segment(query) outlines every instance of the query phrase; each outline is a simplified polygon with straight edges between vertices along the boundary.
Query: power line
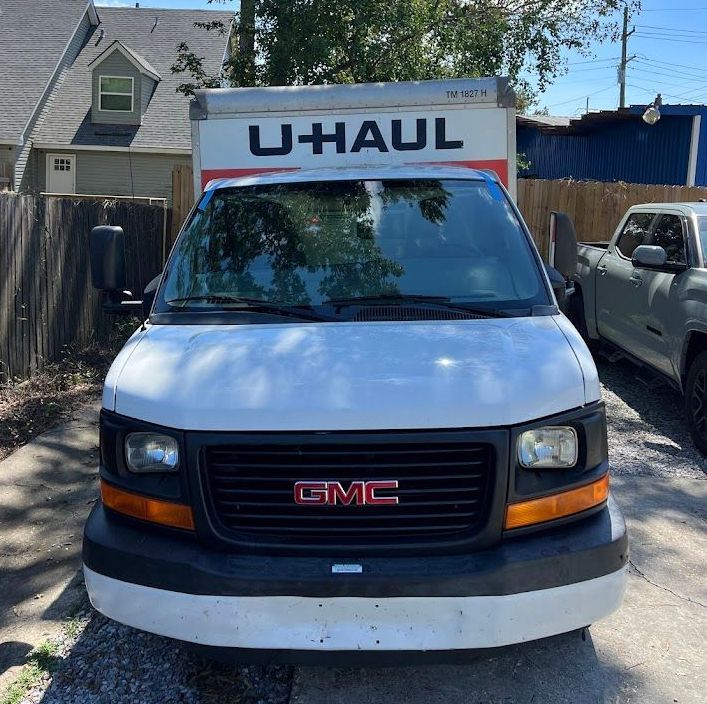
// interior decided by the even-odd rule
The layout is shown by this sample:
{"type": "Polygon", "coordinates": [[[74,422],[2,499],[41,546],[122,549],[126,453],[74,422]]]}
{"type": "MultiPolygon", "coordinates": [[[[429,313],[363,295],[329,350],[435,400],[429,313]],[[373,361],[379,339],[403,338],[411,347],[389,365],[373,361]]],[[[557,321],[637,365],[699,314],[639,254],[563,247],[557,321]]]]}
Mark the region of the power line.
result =
{"type": "MultiPolygon", "coordinates": [[[[652,94],[656,92],[655,88],[647,88],[643,86],[639,86],[635,84],[627,84],[627,86],[633,88],[647,92],[652,94]]],[[[680,99],[692,92],[696,91],[689,91],[685,94],[677,95],[661,91],[661,95],[667,96],[668,97],[680,99]]],[[[704,86],[705,91],[707,91],[707,85],[704,86]]]]}
{"type": "Polygon", "coordinates": [[[659,41],[666,41],[682,43],[691,44],[698,44],[702,45],[707,44],[707,41],[693,41],[686,39],[680,39],[676,38],[664,37],[637,32],[635,36],[642,38],[646,38],[659,41]]]}
{"type": "Polygon", "coordinates": [[[679,8],[667,7],[661,8],[641,9],[641,12],[667,12],[690,11],[698,11],[707,10],[707,6],[705,7],[687,7],[679,8]]]}
{"type": "Polygon", "coordinates": [[[572,62],[568,62],[567,66],[579,65],[591,63],[612,62],[617,60],[621,57],[613,57],[605,59],[595,59],[584,61],[572,62]]]}
{"type": "Polygon", "coordinates": [[[670,68],[676,67],[683,68],[703,73],[707,73],[707,69],[702,69],[687,65],[672,63],[674,62],[666,62],[654,59],[650,59],[646,57],[639,55],[636,60],[644,63],[646,62],[652,64],[661,65],[670,68]]]}
{"type": "Polygon", "coordinates": [[[589,94],[584,94],[575,98],[549,105],[545,106],[550,108],[559,106],[585,99],[599,94],[605,92],[614,88],[613,84],[609,86],[589,94]]]}
{"type": "Polygon", "coordinates": [[[690,82],[694,82],[697,80],[707,80],[707,76],[691,76],[685,73],[677,72],[666,72],[660,67],[656,68],[649,65],[642,61],[637,60],[636,63],[640,63],[642,65],[648,66],[648,68],[634,67],[631,68],[632,71],[638,71],[644,73],[649,73],[650,75],[663,76],[680,80],[686,80],[690,82]]]}
{"type": "Polygon", "coordinates": [[[680,33],[701,34],[707,34],[707,31],[701,30],[694,30],[686,28],[665,27],[649,25],[644,25],[638,24],[634,26],[638,27],[637,28],[653,30],[659,30],[662,32],[676,32],[680,33]]]}

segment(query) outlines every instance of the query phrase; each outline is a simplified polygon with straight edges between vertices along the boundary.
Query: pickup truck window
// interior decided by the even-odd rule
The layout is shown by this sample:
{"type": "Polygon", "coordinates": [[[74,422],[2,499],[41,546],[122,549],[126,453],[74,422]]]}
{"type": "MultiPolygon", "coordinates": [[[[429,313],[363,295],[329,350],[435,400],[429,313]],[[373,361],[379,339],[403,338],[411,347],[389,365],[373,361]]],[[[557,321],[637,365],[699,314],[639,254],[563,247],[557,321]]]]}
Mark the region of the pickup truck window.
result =
{"type": "Polygon", "coordinates": [[[678,215],[670,214],[662,214],[654,230],[651,244],[663,247],[668,255],[667,262],[686,264],[687,260],[685,243],[682,220],[678,215]]]}
{"type": "Polygon", "coordinates": [[[702,215],[697,217],[697,221],[699,237],[700,244],[702,251],[703,260],[707,261],[707,216],[702,215]]]}
{"type": "Polygon", "coordinates": [[[428,179],[312,182],[258,185],[217,190],[203,212],[198,210],[180,238],[167,269],[167,275],[154,311],[159,313],[192,310],[229,310],[237,306],[236,296],[283,306],[325,306],[334,299],[399,295],[441,296],[453,303],[478,304],[493,310],[529,308],[549,304],[549,296],[527,237],[511,205],[502,194],[491,191],[485,181],[428,179]]]}
{"type": "Polygon", "coordinates": [[[648,243],[648,236],[652,222],[655,216],[655,213],[633,213],[629,217],[625,224],[616,244],[616,247],[623,256],[629,259],[632,257],[634,251],[638,246],[648,243]]]}

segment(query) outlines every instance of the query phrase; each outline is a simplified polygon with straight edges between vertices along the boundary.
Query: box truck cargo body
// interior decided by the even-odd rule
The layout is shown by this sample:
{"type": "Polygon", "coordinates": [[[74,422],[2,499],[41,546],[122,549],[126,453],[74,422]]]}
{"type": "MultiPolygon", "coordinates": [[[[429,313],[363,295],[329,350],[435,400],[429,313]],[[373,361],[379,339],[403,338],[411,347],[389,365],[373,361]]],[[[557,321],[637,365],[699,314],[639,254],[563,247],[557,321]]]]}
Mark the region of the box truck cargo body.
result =
{"type": "Polygon", "coordinates": [[[141,305],[145,321],[118,355],[106,379],[101,417],[101,502],[92,510],[84,535],[84,570],[90,600],[99,611],[118,622],[250,660],[340,662],[366,654],[382,659],[413,652],[492,648],[585,627],[616,610],[623,599],[628,556],[625,523],[609,492],[606,422],[596,367],[579,334],[558,310],[556,295],[565,296],[565,279],[542,262],[509,191],[514,184],[513,96],[502,79],[479,79],[406,84],[199,91],[192,107],[195,169],[200,195],[159,278],[139,302],[126,300],[122,229],[95,227],[91,240],[94,285],[106,292],[106,309],[117,313],[141,305]]]}
{"type": "Polygon", "coordinates": [[[280,170],[372,165],[442,164],[494,170],[514,197],[516,188],[515,119],[515,97],[506,80],[493,78],[358,85],[354,86],[330,85],[255,89],[197,91],[191,110],[195,187],[198,194],[211,179],[236,177],[280,170]]]}

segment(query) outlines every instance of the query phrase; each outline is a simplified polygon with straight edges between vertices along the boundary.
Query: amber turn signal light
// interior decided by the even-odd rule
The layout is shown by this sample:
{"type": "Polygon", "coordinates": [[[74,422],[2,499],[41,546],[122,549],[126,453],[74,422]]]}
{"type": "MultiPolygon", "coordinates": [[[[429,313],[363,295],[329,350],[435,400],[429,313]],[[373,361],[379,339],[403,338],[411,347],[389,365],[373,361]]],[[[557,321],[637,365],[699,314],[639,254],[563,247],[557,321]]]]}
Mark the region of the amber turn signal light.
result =
{"type": "Polygon", "coordinates": [[[513,529],[550,521],[584,511],[603,503],[608,498],[609,488],[609,475],[605,473],[603,477],[589,484],[573,489],[552,495],[516,503],[508,504],[506,512],[505,529],[513,529]]]}
{"type": "Polygon", "coordinates": [[[119,489],[101,480],[100,488],[102,501],[105,506],[119,513],[143,520],[162,525],[190,530],[195,529],[191,507],[185,505],[154,499],[119,489]]]}

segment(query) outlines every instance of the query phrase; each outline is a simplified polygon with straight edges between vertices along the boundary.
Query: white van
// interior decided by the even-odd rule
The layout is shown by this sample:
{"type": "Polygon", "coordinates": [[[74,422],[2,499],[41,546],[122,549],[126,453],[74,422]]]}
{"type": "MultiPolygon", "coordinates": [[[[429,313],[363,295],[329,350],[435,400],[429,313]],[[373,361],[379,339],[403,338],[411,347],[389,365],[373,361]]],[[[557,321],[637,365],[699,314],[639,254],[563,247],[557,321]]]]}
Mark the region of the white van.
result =
{"type": "Polygon", "coordinates": [[[126,299],[122,229],[99,227],[92,232],[93,284],[106,292],[106,310],[119,313],[143,305],[145,321],[115,360],[105,383],[101,421],[101,502],[90,514],[84,537],[84,570],[91,602],[101,613],[133,627],[251,659],[322,662],[368,653],[380,658],[420,651],[462,651],[532,640],[587,626],[618,608],[624,595],[628,549],[624,520],[609,493],[606,424],[596,368],[582,339],[556,306],[565,281],[544,266],[506,186],[514,187],[513,98],[501,78],[405,84],[202,91],[193,105],[195,174],[206,187],[182,230],[159,281],[141,303],[126,299]]]}

